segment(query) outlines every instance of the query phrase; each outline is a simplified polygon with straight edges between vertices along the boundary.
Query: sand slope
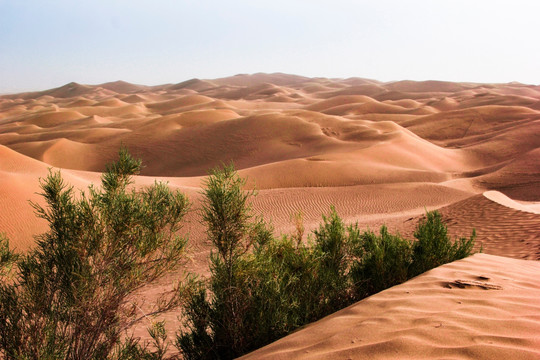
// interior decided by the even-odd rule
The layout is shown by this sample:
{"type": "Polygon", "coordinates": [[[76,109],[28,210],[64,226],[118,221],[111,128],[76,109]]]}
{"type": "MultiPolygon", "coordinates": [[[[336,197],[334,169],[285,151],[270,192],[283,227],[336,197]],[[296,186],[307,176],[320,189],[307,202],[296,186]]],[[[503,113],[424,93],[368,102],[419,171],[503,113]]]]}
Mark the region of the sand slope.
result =
{"type": "MultiPolygon", "coordinates": [[[[517,202],[497,191],[489,191],[482,194],[472,195],[438,208],[449,228],[450,238],[469,237],[474,229],[476,233],[476,250],[483,248],[484,253],[523,259],[540,260],[540,213],[537,208],[538,203],[527,203],[517,202]]],[[[423,215],[409,217],[405,219],[395,219],[389,222],[389,228],[402,234],[412,240],[415,227],[423,215]]]]}
{"type": "Polygon", "coordinates": [[[484,194],[480,194],[439,209],[441,213],[454,234],[458,228],[461,233],[468,234],[475,228],[478,234],[478,245],[484,244],[486,253],[496,254],[526,259],[540,260],[540,214],[529,211],[527,207],[519,204],[500,193],[491,191],[484,194]]]}
{"type": "Polygon", "coordinates": [[[537,280],[540,272],[540,262],[519,260],[478,253],[472,257],[436,268],[405,283],[386,290],[312,324],[276,342],[245,356],[240,359],[433,359],[437,358],[460,359],[538,359],[540,355],[540,302],[540,284],[537,280]]]}

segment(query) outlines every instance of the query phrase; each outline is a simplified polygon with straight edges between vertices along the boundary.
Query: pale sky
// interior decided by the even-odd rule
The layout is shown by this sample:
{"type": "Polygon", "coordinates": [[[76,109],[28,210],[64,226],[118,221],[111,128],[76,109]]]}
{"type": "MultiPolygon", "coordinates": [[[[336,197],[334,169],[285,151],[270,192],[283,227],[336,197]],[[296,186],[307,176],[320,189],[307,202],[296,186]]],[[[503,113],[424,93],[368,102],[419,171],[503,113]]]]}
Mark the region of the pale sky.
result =
{"type": "Polygon", "coordinates": [[[540,85],[540,1],[454,0],[374,0],[370,1],[336,0],[150,0],[0,0],[0,93],[48,89],[73,81],[85,84],[95,84],[118,80],[149,85],[180,82],[192,78],[210,79],[244,73],[267,72],[281,72],[314,77],[363,77],[385,81],[410,79],[485,82],[506,82],[515,81],[540,85]]]}

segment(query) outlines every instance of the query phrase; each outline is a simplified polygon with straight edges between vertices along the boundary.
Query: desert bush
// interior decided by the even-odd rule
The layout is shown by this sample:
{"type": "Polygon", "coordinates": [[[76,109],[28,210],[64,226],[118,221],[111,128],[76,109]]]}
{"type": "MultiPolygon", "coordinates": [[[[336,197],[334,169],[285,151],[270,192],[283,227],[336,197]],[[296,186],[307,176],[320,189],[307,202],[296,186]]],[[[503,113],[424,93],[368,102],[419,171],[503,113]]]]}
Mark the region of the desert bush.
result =
{"type": "Polygon", "coordinates": [[[471,255],[475,243],[476,233],[474,228],[469,238],[461,237],[452,243],[448,233],[447,225],[443,222],[441,214],[437,211],[431,211],[426,213],[425,218],[420,221],[415,230],[414,236],[417,240],[413,245],[413,259],[409,273],[409,277],[413,277],[433,268],[437,267],[443,264],[464,258],[471,255]]]}
{"type": "Polygon", "coordinates": [[[177,345],[182,351],[186,359],[231,358],[241,354],[250,348],[249,341],[251,335],[248,330],[252,298],[249,283],[253,277],[251,264],[247,259],[246,255],[256,241],[265,242],[265,232],[263,224],[253,217],[248,200],[253,193],[244,191],[245,180],[239,177],[232,166],[226,166],[221,169],[214,170],[205,182],[202,218],[207,227],[207,235],[214,248],[210,256],[210,270],[212,275],[208,282],[194,280],[186,293],[192,295],[187,297],[187,304],[185,314],[187,330],[177,336],[177,345]]]}
{"type": "Polygon", "coordinates": [[[182,289],[185,298],[184,329],[177,334],[176,346],[180,349],[185,359],[228,359],[237,357],[267,344],[306,324],[317,320],[369,295],[405,281],[413,275],[412,270],[429,268],[470,254],[475,237],[451,244],[438,213],[428,213],[426,220],[420,223],[416,231],[418,242],[412,243],[398,235],[391,235],[385,226],[381,227],[379,235],[369,231],[361,233],[356,225],[346,226],[333,207],[317,229],[303,242],[304,228],[300,214],[294,215],[295,233],[274,238],[271,228],[253,216],[249,202],[254,191],[242,191],[246,181],[239,177],[232,165],[212,172],[205,184],[203,207],[203,218],[206,224],[208,236],[214,248],[210,256],[210,279],[194,279],[182,289]],[[426,261],[429,251],[434,251],[433,261],[426,261]]]}
{"type": "Polygon", "coordinates": [[[363,249],[363,255],[360,261],[353,264],[352,276],[355,286],[356,297],[360,299],[401,283],[407,280],[409,276],[408,272],[412,261],[412,250],[410,242],[399,235],[393,235],[389,233],[386,226],[381,226],[379,236],[370,231],[365,231],[361,236],[361,242],[363,249]]]}
{"type": "MultiPolygon", "coordinates": [[[[36,215],[49,223],[49,231],[36,237],[36,248],[17,259],[12,280],[0,283],[0,355],[7,359],[50,359],[161,358],[163,350],[163,334],[158,326],[150,328],[157,350],[150,351],[133,338],[121,339],[124,330],[138,318],[135,306],[129,296],[139,288],[153,281],[178,265],[182,259],[186,240],[176,235],[189,206],[187,198],[179,192],[169,190],[165,183],[157,183],[140,191],[128,189],[133,175],[139,173],[141,162],[132,158],[126,149],[121,149],[118,161],[110,165],[103,175],[100,188],[89,186],[87,193],[82,192],[76,197],[73,188],[66,185],[59,172],[50,171],[48,176],[40,182],[46,207],[33,203],[36,215]]],[[[0,244],[0,261],[7,263],[6,259],[13,259],[14,255],[7,255],[5,241],[0,244]]],[[[164,307],[176,305],[176,299],[169,299],[164,307]]]]}
{"type": "Polygon", "coordinates": [[[317,320],[352,302],[351,284],[348,275],[352,257],[351,244],[356,232],[354,227],[347,228],[333,209],[329,216],[324,218],[323,224],[306,243],[297,241],[296,234],[272,239],[263,247],[257,248],[249,260],[255,270],[251,290],[253,297],[252,323],[254,338],[253,343],[260,347],[287,334],[301,326],[317,320]]]}
{"type": "Polygon", "coordinates": [[[413,270],[420,268],[427,270],[446,262],[470,255],[474,241],[474,235],[468,240],[463,239],[451,244],[438,212],[428,213],[425,221],[420,222],[415,233],[419,241],[414,243],[400,236],[391,234],[383,225],[378,235],[370,231],[360,232],[357,225],[346,226],[333,207],[305,243],[303,239],[304,228],[300,214],[294,216],[295,233],[276,238],[272,236],[271,228],[253,217],[248,199],[255,193],[241,191],[246,182],[240,178],[231,166],[213,171],[206,184],[203,218],[206,222],[209,236],[214,246],[210,259],[210,280],[195,280],[186,290],[185,329],[177,335],[177,345],[186,359],[231,359],[265,345],[304,325],[319,319],[365,297],[405,281],[414,275],[413,270]],[[421,251],[434,253],[435,262],[427,262],[421,251]]]}
{"type": "Polygon", "coordinates": [[[4,233],[0,233],[0,280],[4,282],[9,280],[12,274],[12,271],[19,257],[15,252],[10,250],[9,240],[4,233]]]}
{"type": "Polygon", "coordinates": [[[370,231],[363,232],[362,236],[363,256],[361,261],[353,265],[352,275],[357,289],[357,298],[362,298],[403,282],[424,272],[439,266],[471,255],[474,246],[476,234],[474,230],[469,238],[460,238],[453,242],[448,235],[448,230],[438,211],[430,211],[418,224],[414,233],[416,241],[412,242],[400,236],[390,234],[385,226],[381,227],[379,236],[370,231]]]}
{"type": "Polygon", "coordinates": [[[147,330],[152,340],[143,343],[137,338],[130,336],[117,344],[112,352],[107,358],[114,360],[156,360],[171,359],[175,357],[165,356],[169,346],[164,325],[165,325],[165,321],[158,321],[152,323],[150,327],[147,330]]]}
{"type": "Polygon", "coordinates": [[[360,260],[363,253],[361,234],[357,225],[346,226],[332,205],[329,216],[323,215],[319,228],[313,231],[314,241],[314,246],[313,250],[317,258],[315,273],[317,282],[316,287],[316,294],[321,299],[317,305],[317,309],[313,314],[316,320],[350,304],[356,297],[353,291],[353,279],[350,275],[351,267],[360,260]]]}
{"type": "Polygon", "coordinates": [[[294,329],[325,316],[352,301],[351,285],[347,276],[354,253],[354,245],[358,250],[359,232],[356,227],[346,227],[333,208],[308,243],[302,242],[303,227],[300,216],[295,217],[296,233],[276,238],[272,236],[271,228],[254,217],[249,206],[249,198],[255,193],[242,191],[245,181],[240,178],[231,166],[213,172],[206,183],[203,215],[214,250],[210,257],[211,279],[194,281],[190,290],[184,290],[185,294],[189,294],[184,312],[185,329],[177,335],[177,345],[186,359],[227,359],[237,357],[290,333],[294,329]]]}

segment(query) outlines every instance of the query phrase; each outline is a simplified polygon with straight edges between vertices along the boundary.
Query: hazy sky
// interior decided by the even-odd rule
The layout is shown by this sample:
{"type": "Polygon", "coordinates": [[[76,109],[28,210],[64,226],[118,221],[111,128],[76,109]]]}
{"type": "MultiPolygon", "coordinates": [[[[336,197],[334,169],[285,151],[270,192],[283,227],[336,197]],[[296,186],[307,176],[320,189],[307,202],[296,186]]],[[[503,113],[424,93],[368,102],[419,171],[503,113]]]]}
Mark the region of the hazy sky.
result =
{"type": "Polygon", "coordinates": [[[540,85],[540,1],[454,0],[396,1],[298,0],[213,0],[0,0],[0,92],[47,89],[73,81],[86,84],[95,84],[122,79],[130,82],[150,85],[178,82],[192,78],[215,78],[241,73],[282,72],[308,76],[339,77],[358,76],[386,81],[408,79],[419,80],[434,79],[455,81],[500,82],[517,81],[540,85]]]}

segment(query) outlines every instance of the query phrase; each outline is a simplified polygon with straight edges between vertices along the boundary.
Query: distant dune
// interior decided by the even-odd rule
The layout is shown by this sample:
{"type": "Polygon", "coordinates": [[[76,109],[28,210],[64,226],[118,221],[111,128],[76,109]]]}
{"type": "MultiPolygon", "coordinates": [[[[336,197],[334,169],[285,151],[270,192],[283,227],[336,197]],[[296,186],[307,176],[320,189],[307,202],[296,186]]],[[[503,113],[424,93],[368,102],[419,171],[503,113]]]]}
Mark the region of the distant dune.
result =
{"type": "MultiPolygon", "coordinates": [[[[411,238],[413,229],[426,210],[439,209],[450,226],[452,236],[469,235],[474,227],[485,254],[540,261],[540,87],[516,83],[502,84],[455,83],[440,81],[400,81],[387,83],[362,78],[334,79],[258,73],[244,74],[218,79],[192,79],[181,83],[147,86],[118,81],[95,85],[71,83],[51,90],[0,96],[0,231],[6,232],[13,246],[24,252],[34,244],[33,236],[46,230],[45,224],[34,216],[28,200],[41,202],[38,178],[46,176],[49,168],[60,169],[68,182],[81,189],[98,182],[105,165],[114,160],[120,146],[127,146],[135,156],[142,158],[145,167],[135,184],[146,185],[158,178],[188,193],[196,210],[200,205],[200,185],[210,169],[233,161],[250,188],[256,187],[260,193],[253,201],[254,211],[274,223],[276,234],[292,231],[291,214],[302,210],[307,231],[314,229],[333,204],[344,219],[375,230],[382,224],[411,238]]],[[[464,319],[460,326],[454,312],[434,316],[435,304],[429,311],[418,306],[441,292],[440,306],[476,300],[481,290],[454,290],[438,285],[454,280],[455,271],[496,279],[506,290],[514,287],[494,272],[496,266],[509,267],[509,280],[540,275],[537,265],[484,255],[436,270],[402,286],[403,293],[419,291],[408,299],[401,312],[415,312],[422,321],[402,320],[399,330],[381,314],[382,309],[394,310],[398,288],[376,296],[333,317],[312,326],[258,354],[280,358],[310,358],[359,357],[359,351],[390,360],[395,349],[406,352],[418,348],[428,357],[472,358],[512,358],[512,351],[522,351],[517,358],[533,358],[530,352],[540,353],[537,321],[519,329],[499,332],[494,324],[506,320],[485,306],[476,321],[471,315],[475,307],[456,313],[464,319]],[[344,337],[340,334],[350,333],[347,323],[354,329],[382,325],[380,338],[344,337]],[[444,348],[439,342],[446,337],[457,342],[444,348]],[[341,325],[334,322],[350,313],[355,313],[341,325]],[[459,339],[465,331],[473,340],[459,339]],[[480,326],[484,318],[489,324],[485,329],[480,326]]],[[[209,248],[196,211],[192,212],[184,231],[189,232],[193,256],[190,269],[205,275],[209,248]]],[[[502,292],[482,290],[490,307],[503,302],[502,292]]],[[[511,293],[510,312],[522,317],[529,313],[516,310],[518,291],[511,293]]]]}
{"type": "MultiPolygon", "coordinates": [[[[301,210],[308,214],[306,219],[313,227],[332,203],[341,208],[344,217],[375,227],[385,222],[404,232],[411,227],[404,217],[419,217],[425,207],[452,209],[452,214],[459,212],[459,201],[469,201],[476,206],[465,209],[452,220],[468,230],[496,220],[491,214],[486,220],[475,215],[465,222],[473,208],[483,209],[489,203],[475,196],[489,190],[499,191],[515,201],[540,202],[540,87],[515,83],[501,84],[454,83],[441,81],[401,81],[386,83],[360,78],[337,79],[311,78],[278,73],[270,74],[244,74],[218,79],[194,79],[175,84],[148,86],[118,81],[95,85],[71,83],[51,90],[0,96],[0,141],[4,154],[0,167],[6,194],[18,176],[27,178],[29,191],[20,198],[11,194],[23,224],[36,222],[26,201],[38,190],[37,177],[45,175],[48,165],[63,169],[67,173],[101,172],[123,144],[144,161],[143,176],[166,177],[172,185],[198,184],[211,168],[232,161],[249,183],[261,190],[261,199],[273,199],[259,208],[264,214],[271,214],[280,232],[290,230],[289,214],[278,214],[282,208],[290,212],[301,210]],[[16,171],[5,167],[12,161],[20,164],[16,171]],[[392,189],[408,189],[397,196],[392,189]]],[[[507,244],[504,250],[489,246],[495,235],[486,237],[483,242],[485,252],[506,255],[514,242],[523,247],[514,256],[525,258],[538,258],[538,239],[531,241],[530,252],[520,239],[508,239],[507,231],[501,230],[507,244]]],[[[0,225],[23,249],[33,242],[28,231],[14,231],[13,212],[1,211],[0,225]]]]}

